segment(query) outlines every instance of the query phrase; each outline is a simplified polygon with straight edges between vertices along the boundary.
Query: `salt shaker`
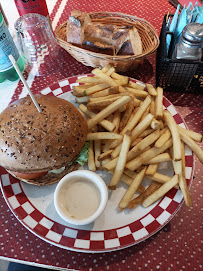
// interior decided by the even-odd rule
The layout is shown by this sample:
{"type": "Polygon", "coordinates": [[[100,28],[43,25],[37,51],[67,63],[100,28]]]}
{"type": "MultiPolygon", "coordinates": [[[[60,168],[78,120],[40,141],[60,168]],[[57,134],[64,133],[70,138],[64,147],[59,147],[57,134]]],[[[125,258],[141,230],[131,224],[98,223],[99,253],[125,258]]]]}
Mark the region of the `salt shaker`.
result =
{"type": "Polygon", "coordinates": [[[192,23],[185,26],[182,32],[182,35],[179,43],[177,44],[176,45],[172,59],[186,59],[200,61],[202,57],[203,37],[203,25],[198,23],[192,23]]]}

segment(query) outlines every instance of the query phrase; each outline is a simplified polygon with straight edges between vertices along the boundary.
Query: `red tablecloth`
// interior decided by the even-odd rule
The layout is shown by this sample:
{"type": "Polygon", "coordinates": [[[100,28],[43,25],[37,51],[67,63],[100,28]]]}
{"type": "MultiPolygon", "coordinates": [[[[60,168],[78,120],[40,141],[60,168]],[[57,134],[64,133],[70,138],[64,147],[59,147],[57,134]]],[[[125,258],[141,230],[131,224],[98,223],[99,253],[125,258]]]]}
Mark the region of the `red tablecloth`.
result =
{"type": "MultiPolygon", "coordinates": [[[[202,230],[202,216],[201,212],[202,202],[202,188],[201,184],[203,172],[200,162],[196,161],[194,180],[192,184],[191,192],[193,201],[193,208],[188,208],[184,205],[174,218],[160,231],[150,238],[135,246],[122,250],[114,252],[97,254],[89,254],[79,253],[61,249],[49,244],[38,238],[23,227],[7,207],[2,195],[0,195],[0,241],[1,245],[0,256],[17,261],[24,261],[33,264],[41,264],[49,266],[47,267],[81,270],[188,270],[202,270],[202,248],[201,244],[202,230]]],[[[56,16],[60,16],[57,26],[67,20],[71,10],[76,9],[88,12],[93,11],[115,11],[138,16],[147,20],[160,32],[163,16],[169,11],[174,11],[174,8],[165,0],[147,1],[132,1],[128,0],[124,1],[94,1],[90,0],[76,1],[58,0],[51,14],[51,21],[57,20],[56,16]]],[[[186,122],[189,128],[202,133],[203,129],[202,117],[203,115],[203,101],[202,96],[198,96],[186,94],[181,95],[176,93],[165,93],[166,97],[173,103],[186,122]]],[[[33,82],[31,87],[34,93],[37,93],[45,87],[58,80],[78,74],[89,73],[92,69],[79,63],[63,50],[64,60],[64,64],[61,70],[45,78],[41,77],[36,77],[33,82]]],[[[151,56],[136,70],[128,74],[133,77],[143,81],[155,84],[155,56],[151,56]]],[[[22,85],[20,82],[11,100],[17,100],[22,91],[22,85]]]]}

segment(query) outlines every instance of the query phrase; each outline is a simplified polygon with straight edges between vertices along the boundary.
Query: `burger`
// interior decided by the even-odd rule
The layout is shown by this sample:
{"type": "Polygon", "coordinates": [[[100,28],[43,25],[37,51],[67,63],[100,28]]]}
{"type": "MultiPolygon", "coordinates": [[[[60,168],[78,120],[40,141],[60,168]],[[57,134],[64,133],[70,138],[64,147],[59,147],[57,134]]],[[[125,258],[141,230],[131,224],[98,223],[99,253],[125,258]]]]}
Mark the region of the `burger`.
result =
{"type": "Polygon", "coordinates": [[[0,165],[6,169],[9,173],[18,179],[31,184],[40,185],[45,185],[52,184],[59,181],[66,174],[76,169],[87,161],[88,155],[88,144],[86,141],[88,128],[86,120],[73,104],[63,99],[52,96],[40,95],[36,95],[35,98],[39,105],[42,112],[38,112],[34,104],[29,96],[18,100],[8,106],[0,115],[0,165]]]}

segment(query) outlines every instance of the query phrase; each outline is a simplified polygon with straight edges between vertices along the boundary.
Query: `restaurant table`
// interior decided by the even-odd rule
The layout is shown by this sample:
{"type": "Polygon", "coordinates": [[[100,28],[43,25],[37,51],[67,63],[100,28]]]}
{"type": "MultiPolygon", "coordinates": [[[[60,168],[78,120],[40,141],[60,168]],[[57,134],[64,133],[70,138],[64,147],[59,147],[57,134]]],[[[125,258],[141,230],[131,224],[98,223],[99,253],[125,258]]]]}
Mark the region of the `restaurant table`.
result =
{"type": "MultiPolygon", "coordinates": [[[[121,250],[104,253],[85,253],[66,250],[48,243],[34,235],[20,223],[8,207],[1,193],[0,196],[0,258],[7,260],[45,267],[52,269],[79,270],[183,270],[202,270],[202,215],[201,211],[202,205],[202,187],[201,183],[203,174],[202,166],[198,160],[195,161],[194,179],[190,190],[193,202],[193,206],[189,209],[184,203],[179,211],[170,222],[154,235],[138,244],[121,250]]],[[[140,0],[136,1],[106,0],[95,1],[91,0],[79,0],[75,1],[61,0],[47,0],[50,16],[54,30],[62,23],[67,20],[71,10],[76,9],[88,12],[108,11],[125,13],[143,18],[151,23],[156,29],[160,33],[163,16],[169,11],[173,13],[175,9],[166,0],[144,1],[140,0]]],[[[203,96],[199,95],[174,93],[165,92],[164,94],[175,106],[189,128],[197,132],[203,133],[203,96]]],[[[64,49],[62,52],[64,60],[63,67],[51,75],[44,77],[35,77],[27,72],[25,72],[25,76],[29,85],[34,93],[39,93],[42,89],[59,80],[76,75],[89,73],[93,68],[87,67],[73,59],[64,49]]],[[[12,82],[6,81],[0,85],[0,111],[2,111],[9,103],[27,95],[26,91],[20,81],[12,82]]],[[[137,69],[124,74],[140,80],[146,83],[149,82],[155,85],[155,54],[144,60],[137,69]]],[[[2,5],[9,20],[11,29],[14,21],[18,16],[14,4],[9,1],[3,0],[2,5]]]]}

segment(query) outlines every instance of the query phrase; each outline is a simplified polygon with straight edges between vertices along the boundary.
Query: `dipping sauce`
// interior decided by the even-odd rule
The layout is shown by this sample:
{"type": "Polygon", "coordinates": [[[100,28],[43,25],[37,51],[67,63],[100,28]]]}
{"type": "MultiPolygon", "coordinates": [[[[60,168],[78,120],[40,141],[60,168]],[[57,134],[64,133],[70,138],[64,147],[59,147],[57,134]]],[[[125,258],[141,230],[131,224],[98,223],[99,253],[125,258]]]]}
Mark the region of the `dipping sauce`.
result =
{"type": "Polygon", "coordinates": [[[98,189],[95,184],[85,179],[76,179],[64,187],[59,200],[62,207],[64,211],[68,213],[68,215],[76,219],[83,219],[87,218],[93,214],[94,214],[97,209],[98,209],[101,199],[100,193],[98,189]]]}

